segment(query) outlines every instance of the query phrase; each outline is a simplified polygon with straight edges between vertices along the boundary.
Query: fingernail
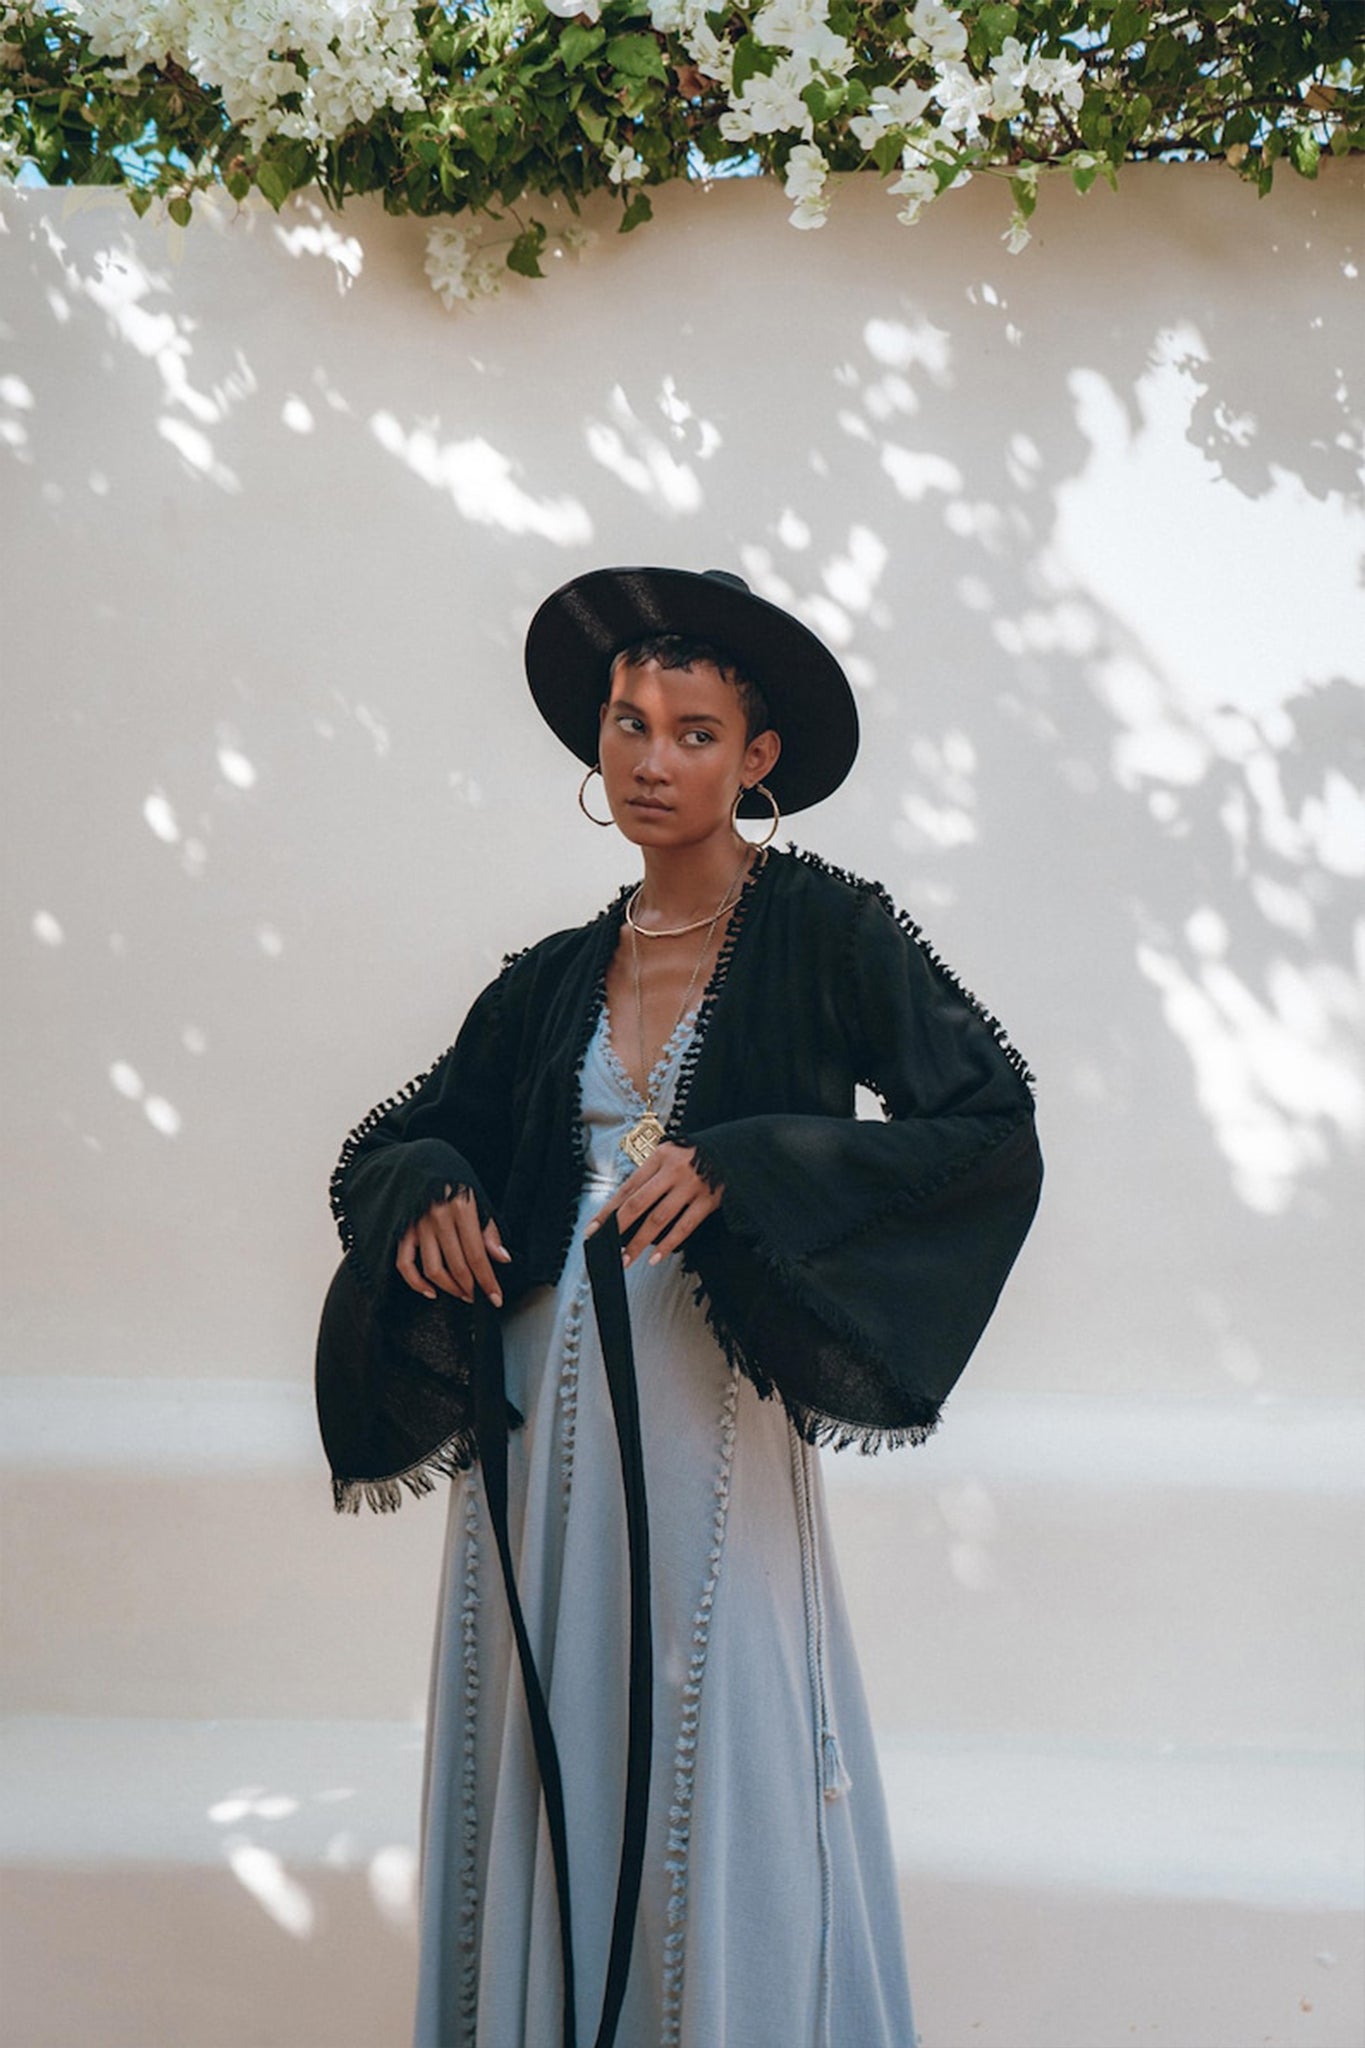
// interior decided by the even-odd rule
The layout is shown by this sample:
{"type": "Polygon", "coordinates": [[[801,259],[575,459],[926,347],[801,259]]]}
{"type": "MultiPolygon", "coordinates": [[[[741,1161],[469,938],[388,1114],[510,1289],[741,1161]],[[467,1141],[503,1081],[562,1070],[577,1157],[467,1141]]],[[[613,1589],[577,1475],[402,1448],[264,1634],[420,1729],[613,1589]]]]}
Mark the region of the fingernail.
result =
{"type": "Polygon", "coordinates": [[[428,1288],[425,1292],[425,1298],[432,1300],[436,1299],[436,1291],[428,1288]]]}
{"type": "Polygon", "coordinates": [[[651,1256],[648,1263],[652,1266],[657,1265],[661,1261],[664,1256],[662,1251],[656,1250],[651,1256]]]}
{"type": "Polygon", "coordinates": [[[500,1308],[503,1304],[503,1297],[500,1291],[494,1290],[490,1297],[494,1306],[500,1308]]]}
{"type": "Polygon", "coordinates": [[[588,1222],[584,1230],[584,1237],[592,1234],[598,1227],[596,1221],[594,1220],[588,1222]]]}
{"type": "Polygon", "coordinates": [[[622,1255],[622,1261],[623,1267],[628,1267],[632,1259],[632,1255],[629,1251],[623,1250],[622,1255]]]}

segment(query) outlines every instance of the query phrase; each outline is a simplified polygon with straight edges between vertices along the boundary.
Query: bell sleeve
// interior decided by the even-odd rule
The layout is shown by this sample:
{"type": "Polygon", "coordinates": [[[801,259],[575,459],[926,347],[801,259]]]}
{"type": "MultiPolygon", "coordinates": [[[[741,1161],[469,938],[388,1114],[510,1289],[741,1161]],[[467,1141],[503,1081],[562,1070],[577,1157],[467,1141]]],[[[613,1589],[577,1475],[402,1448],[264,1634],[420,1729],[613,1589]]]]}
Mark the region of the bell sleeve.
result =
{"type": "Polygon", "coordinates": [[[503,1053],[505,972],[475,1000],[453,1045],[399,1093],[376,1106],[347,1137],[330,1183],[330,1197],[344,1252],[324,1300],[316,1351],[315,1386],[319,1424],[338,1510],[397,1508],[403,1486],[415,1494],[429,1492],[440,1474],[451,1474],[473,1463],[472,1308],[441,1292],[431,1301],[408,1287],[394,1267],[398,1243],[408,1227],[448,1193],[467,1188],[475,1197],[481,1222],[487,1222],[506,1169],[509,1088],[503,1053]]]}
{"type": "Polygon", "coordinates": [[[878,889],[863,894],[833,998],[854,1074],[881,1097],[885,1119],[769,1113],[685,1133],[704,1178],[724,1190],[721,1204],[682,1249],[712,1327],[729,1356],[765,1395],[779,1395],[806,1440],[864,1448],[921,1441],[937,1426],[941,1410],[986,1326],[1035,1213],[1042,1179],[1030,1073],[998,1025],[878,889]]]}

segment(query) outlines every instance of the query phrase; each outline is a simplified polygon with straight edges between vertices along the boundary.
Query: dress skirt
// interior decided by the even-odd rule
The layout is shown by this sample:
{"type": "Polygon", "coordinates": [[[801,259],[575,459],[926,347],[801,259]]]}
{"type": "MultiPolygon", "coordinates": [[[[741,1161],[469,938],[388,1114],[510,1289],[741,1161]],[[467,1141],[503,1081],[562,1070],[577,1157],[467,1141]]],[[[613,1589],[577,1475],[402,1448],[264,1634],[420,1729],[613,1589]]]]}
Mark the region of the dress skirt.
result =
{"type": "MultiPolygon", "coordinates": [[[[655,1676],[652,1773],[643,1880],[617,2048],[914,2048],[915,2038],[885,1802],[854,1645],[829,1537],[818,1454],[798,1437],[779,1401],[760,1399],[715,1343],[676,1256],[653,1268],[642,1258],[625,1273],[640,1401],[650,1527],[655,1676]]],[[[619,1451],[584,1261],[582,1227],[631,1169],[619,1140],[645,1107],[613,1049],[604,1004],[580,1080],[589,1162],[570,1254],[558,1284],[531,1292],[503,1318],[507,1396],[526,1419],[509,1437],[510,1534],[520,1595],[562,1762],[572,1895],[578,2042],[591,2048],[600,2019],[621,1841],[627,1744],[629,1579],[619,1451]]],[[[563,1991],[556,1888],[531,1734],[481,1475],[477,1466],[453,1482],[432,1665],[423,1795],[417,2048],[558,2048],[563,1991]]],[[[654,1105],[665,1118],[695,1014],[675,1031],[650,1079],[654,1105]]]]}

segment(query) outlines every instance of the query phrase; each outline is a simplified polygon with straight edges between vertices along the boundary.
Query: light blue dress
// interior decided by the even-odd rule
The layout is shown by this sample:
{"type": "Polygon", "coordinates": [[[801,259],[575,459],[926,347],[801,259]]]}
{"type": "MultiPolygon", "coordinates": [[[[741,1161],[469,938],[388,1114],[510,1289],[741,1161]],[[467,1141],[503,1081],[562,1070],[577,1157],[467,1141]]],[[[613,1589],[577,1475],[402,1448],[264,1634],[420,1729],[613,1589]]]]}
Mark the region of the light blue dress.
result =
{"type": "MultiPolygon", "coordinates": [[[[915,2041],[889,1827],[860,1674],[829,1536],[818,1454],[799,1438],[777,1400],[761,1400],[713,1341],[678,1258],[627,1269],[650,1519],[656,1722],[644,1876],[617,2048],[912,2048],[915,2041]]],[[[562,1761],[571,1880],[580,2044],[591,2048],[600,2017],[621,1839],[627,1735],[628,1576],[620,1460],[584,1261],[582,1227],[631,1169],[619,1140],[645,1107],[611,1044],[605,1003],[581,1073],[589,1162],[571,1250],[558,1285],[534,1290],[503,1321],[508,1396],[526,1420],[509,1438],[510,1532],[519,1590],[562,1761]]],[[[554,1875],[525,1703],[479,1470],[454,1480],[432,1665],[423,1805],[417,2048],[554,2048],[561,2036],[561,1975],[554,1875]]],[[[650,1081],[654,1105],[665,1120],[696,1013],[688,1014],[664,1049],[650,1081]]]]}

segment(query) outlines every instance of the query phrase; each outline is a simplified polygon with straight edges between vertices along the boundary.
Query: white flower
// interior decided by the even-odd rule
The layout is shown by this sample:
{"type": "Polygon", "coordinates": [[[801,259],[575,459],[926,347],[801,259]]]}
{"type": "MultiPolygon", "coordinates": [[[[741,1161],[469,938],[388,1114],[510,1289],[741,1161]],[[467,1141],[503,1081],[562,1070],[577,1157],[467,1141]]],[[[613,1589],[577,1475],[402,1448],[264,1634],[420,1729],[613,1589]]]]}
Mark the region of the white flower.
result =
{"type": "Polygon", "coordinates": [[[753,17],[752,32],[757,40],[775,47],[792,48],[809,36],[828,26],[828,9],[825,0],[769,0],[753,17]]]}
{"type": "Polygon", "coordinates": [[[864,149],[870,149],[883,133],[894,127],[910,127],[919,120],[931,98],[930,90],[911,84],[898,88],[883,86],[875,89],[866,115],[855,117],[849,121],[850,130],[864,149]]]}
{"type": "Polygon", "coordinates": [[[819,148],[810,143],[803,142],[796,145],[788,156],[785,169],[785,191],[787,196],[795,200],[813,199],[823,192],[828,173],[828,164],[819,148]]]}
{"type": "Polygon", "coordinates": [[[481,297],[495,296],[502,288],[505,266],[494,256],[479,248],[470,230],[445,221],[432,226],[428,233],[424,267],[429,280],[449,311],[459,304],[468,304],[481,297]]]}
{"type": "Polygon", "coordinates": [[[609,138],[604,142],[604,155],[609,165],[609,181],[617,185],[627,184],[645,178],[648,166],[628,143],[622,147],[609,138]]]}
{"type": "Polygon", "coordinates": [[[728,90],[731,82],[735,52],[732,44],[716,35],[703,20],[687,39],[686,46],[688,53],[703,76],[717,80],[728,90]]]}
{"type": "Polygon", "coordinates": [[[1046,98],[1060,98],[1071,111],[1078,111],[1083,103],[1084,63],[1060,56],[1049,58],[1036,55],[1030,61],[1027,81],[1040,96],[1046,98]]]}
{"type": "Polygon", "coordinates": [[[782,132],[798,129],[809,139],[814,131],[811,113],[800,97],[801,90],[809,83],[814,68],[809,58],[789,56],[780,59],[771,76],[757,74],[748,79],[732,110],[721,117],[719,127],[726,139],[744,141],[754,134],[782,132]]]}
{"type": "Polygon", "coordinates": [[[751,139],[755,131],[752,120],[747,112],[733,107],[720,115],[718,122],[719,132],[724,139],[737,143],[742,143],[751,139]]]}
{"type": "Polygon", "coordinates": [[[934,95],[942,111],[942,127],[953,133],[974,137],[979,131],[981,117],[989,112],[992,99],[992,90],[989,84],[977,79],[966,65],[951,62],[939,66],[934,95]]]}
{"type": "Polygon", "coordinates": [[[1012,254],[1019,253],[1031,240],[1030,230],[1022,214],[1016,210],[1011,216],[1010,223],[1001,237],[1007,244],[1008,252],[1012,254]]]}
{"type": "Polygon", "coordinates": [[[733,70],[734,46],[724,38],[717,36],[706,21],[706,0],[654,0],[649,9],[651,24],[659,32],[677,35],[690,59],[704,76],[718,81],[728,88],[733,70]]]}
{"type": "Polygon", "coordinates": [[[853,47],[829,28],[825,0],[768,0],[752,21],[752,33],[759,42],[806,56],[823,69],[845,75],[853,62],[853,47]]]}
{"type": "Polygon", "coordinates": [[[991,84],[990,114],[996,119],[1009,119],[1024,109],[1024,87],[1031,82],[1029,57],[1024,45],[1014,36],[1005,37],[1001,50],[990,59],[990,69],[995,74],[991,84]]]}
{"type": "Polygon", "coordinates": [[[252,149],[274,136],[294,137],[311,142],[336,139],[357,123],[367,123],[381,108],[415,109],[424,105],[419,85],[423,46],[410,0],[350,0],[343,6],[323,0],[243,0],[229,7],[192,0],[80,0],[74,10],[95,54],[124,60],[124,76],[134,77],[141,66],[173,61],[204,85],[219,92],[230,120],[241,126],[252,149]],[[278,101],[301,93],[301,107],[285,114],[278,101]]]}
{"type": "Polygon", "coordinates": [[[912,34],[935,61],[961,58],[968,46],[966,29],[954,11],[939,0],[916,0],[909,17],[912,34]]]}
{"type": "Polygon", "coordinates": [[[898,218],[907,225],[913,225],[925,205],[938,195],[938,182],[933,172],[922,166],[911,162],[908,151],[903,159],[904,167],[900,176],[889,188],[892,195],[905,195],[907,205],[899,211],[898,218]]]}
{"type": "Polygon", "coordinates": [[[549,11],[560,17],[567,18],[581,14],[587,16],[594,23],[600,19],[601,0],[545,0],[549,11]]]}
{"type": "Polygon", "coordinates": [[[789,216],[790,224],[801,229],[813,229],[823,225],[829,210],[829,200],[824,191],[829,167],[819,148],[808,142],[801,142],[792,149],[787,159],[785,170],[785,193],[797,203],[789,216]]]}
{"type": "Polygon", "coordinates": [[[828,215],[830,203],[826,196],[800,199],[789,215],[789,223],[798,229],[813,229],[823,226],[828,215]]]}

